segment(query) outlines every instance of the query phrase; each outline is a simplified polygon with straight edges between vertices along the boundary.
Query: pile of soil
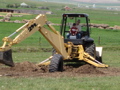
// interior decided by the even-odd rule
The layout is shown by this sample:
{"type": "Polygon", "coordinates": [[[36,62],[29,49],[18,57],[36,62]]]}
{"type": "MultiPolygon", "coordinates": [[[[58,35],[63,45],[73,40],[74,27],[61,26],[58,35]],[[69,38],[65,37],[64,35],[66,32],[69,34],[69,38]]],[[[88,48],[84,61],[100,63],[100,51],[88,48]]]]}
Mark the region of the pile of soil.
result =
{"type": "Polygon", "coordinates": [[[4,76],[17,77],[29,77],[33,76],[34,77],[38,76],[47,77],[54,77],[69,76],[84,76],[85,74],[88,75],[105,75],[110,74],[108,75],[113,75],[114,71],[116,73],[114,74],[120,75],[120,69],[118,68],[119,69],[115,68],[114,69],[112,68],[113,69],[109,68],[111,69],[106,68],[102,69],[104,68],[100,69],[94,67],[94,66],[87,64],[79,67],[69,66],[64,66],[64,71],[62,72],[49,73],[48,70],[49,67],[47,66],[42,66],[40,67],[35,64],[36,63],[30,63],[32,62],[24,61],[26,62],[19,63],[15,63],[15,67],[5,67],[4,65],[0,65],[0,76],[4,76]]]}
{"type": "Polygon", "coordinates": [[[67,72],[71,72],[81,74],[104,74],[104,73],[96,69],[97,68],[91,65],[87,64],[86,65],[80,66],[76,68],[77,67],[71,66],[64,66],[65,71],[67,72]]]}

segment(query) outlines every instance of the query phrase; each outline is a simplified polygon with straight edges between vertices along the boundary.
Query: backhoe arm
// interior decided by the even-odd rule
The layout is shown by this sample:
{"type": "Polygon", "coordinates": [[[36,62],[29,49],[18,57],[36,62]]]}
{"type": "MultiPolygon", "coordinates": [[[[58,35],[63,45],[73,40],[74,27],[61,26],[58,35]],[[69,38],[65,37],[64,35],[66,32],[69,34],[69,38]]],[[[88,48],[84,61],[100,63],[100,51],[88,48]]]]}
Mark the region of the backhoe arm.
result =
{"type": "Polygon", "coordinates": [[[18,29],[13,33],[7,37],[5,37],[3,38],[3,42],[4,42],[2,47],[0,47],[0,51],[5,51],[11,49],[11,47],[12,45],[20,43],[22,41],[34,33],[39,30],[38,23],[42,28],[43,24],[44,26],[46,22],[46,17],[45,16],[40,14],[41,15],[38,15],[35,19],[31,20],[27,23],[23,25],[23,26],[18,29]],[[16,34],[19,33],[14,39],[11,39],[12,36],[16,34]]]}
{"type": "Polygon", "coordinates": [[[40,30],[39,28],[40,33],[46,38],[49,43],[53,46],[57,53],[62,55],[64,59],[66,59],[70,58],[68,54],[65,49],[66,49],[64,45],[64,42],[63,38],[64,40],[63,36],[61,36],[59,32],[54,29],[54,27],[52,27],[52,26],[48,24],[48,26],[52,31],[52,32],[43,27],[42,26],[40,30]]]}
{"type": "Polygon", "coordinates": [[[45,15],[41,14],[39,15],[35,18],[36,19],[31,20],[27,23],[23,25],[23,26],[18,29],[13,33],[7,37],[3,38],[3,42],[4,42],[2,46],[0,48],[0,62],[10,66],[14,66],[12,58],[11,49],[12,45],[17,44],[24,40],[31,35],[37,31],[39,31],[48,41],[56,50],[56,51],[62,55],[63,55],[64,58],[68,58],[67,52],[65,50],[63,38],[51,25],[47,24],[47,20],[45,15]],[[43,27],[46,23],[51,30],[47,30],[47,29],[43,27]],[[17,33],[20,32],[14,39],[11,39],[11,37],[17,33]]]}

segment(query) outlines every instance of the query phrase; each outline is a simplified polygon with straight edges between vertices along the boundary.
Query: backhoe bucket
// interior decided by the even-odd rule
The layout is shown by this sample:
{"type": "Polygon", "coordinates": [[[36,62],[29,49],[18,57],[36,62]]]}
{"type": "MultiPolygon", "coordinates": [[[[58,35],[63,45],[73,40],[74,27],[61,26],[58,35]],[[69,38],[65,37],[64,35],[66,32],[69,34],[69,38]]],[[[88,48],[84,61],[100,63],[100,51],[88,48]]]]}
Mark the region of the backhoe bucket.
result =
{"type": "Polygon", "coordinates": [[[12,50],[11,49],[7,51],[0,51],[0,63],[5,64],[5,65],[13,67],[14,65],[12,58],[12,50]]]}

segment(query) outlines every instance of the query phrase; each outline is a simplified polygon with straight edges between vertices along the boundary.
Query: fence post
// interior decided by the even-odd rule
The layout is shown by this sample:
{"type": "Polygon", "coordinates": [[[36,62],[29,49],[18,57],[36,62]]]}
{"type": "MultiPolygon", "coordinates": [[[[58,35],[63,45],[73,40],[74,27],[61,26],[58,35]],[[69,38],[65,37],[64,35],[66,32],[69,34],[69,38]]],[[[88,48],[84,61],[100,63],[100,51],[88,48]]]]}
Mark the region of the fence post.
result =
{"type": "Polygon", "coordinates": [[[100,35],[98,38],[98,45],[100,45],[101,41],[100,35]]]}

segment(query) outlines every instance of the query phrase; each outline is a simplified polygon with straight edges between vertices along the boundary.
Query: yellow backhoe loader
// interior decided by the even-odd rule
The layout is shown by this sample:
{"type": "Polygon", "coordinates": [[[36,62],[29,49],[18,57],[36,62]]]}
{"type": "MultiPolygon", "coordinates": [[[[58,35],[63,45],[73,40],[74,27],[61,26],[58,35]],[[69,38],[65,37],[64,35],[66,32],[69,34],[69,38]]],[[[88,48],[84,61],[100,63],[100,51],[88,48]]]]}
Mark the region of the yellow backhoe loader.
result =
{"type": "Polygon", "coordinates": [[[94,41],[91,37],[90,39],[90,30],[88,22],[89,22],[88,15],[86,14],[63,14],[62,17],[62,22],[60,30],[60,33],[52,26],[49,24],[46,18],[46,15],[40,14],[35,19],[31,20],[18,29],[13,33],[7,37],[4,37],[3,40],[4,43],[3,44],[0,48],[0,62],[9,66],[14,66],[14,64],[12,58],[12,52],[11,48],[14,44],[18,44],[19,43],[34,33],[34,32],[39,31],[47,40],[53,47],[52,57],[51,55],[50,58],[47,59],[36,65],[49,65],[49,70],[50,72],[61,71],[63,70],[63,63],[66,62],[81,62],[83,61],[92,65],[96,67],[108,67],[108,65],[103,64],[102,61],[102,47],[95,47],[94,41]],[[76,35],[71,35],[70,36],[69,31],[73,22],[74,23],[78,20],[82,21],[81,22],[81,31],[79,32],[80,36],[79,38],[76,38],[76,35]],[[15,36],[17,32],[18,34],[13,39],[11,38],[14,34],[15,36]],[[47,29],[43,26],[46,25],[50,28],[48,29],[47,29]],[[67,36],[69,34],[69,39],[67,36]],[[51,61],[48,61],[49,60],[51,61]]]}

